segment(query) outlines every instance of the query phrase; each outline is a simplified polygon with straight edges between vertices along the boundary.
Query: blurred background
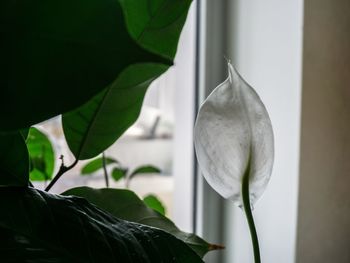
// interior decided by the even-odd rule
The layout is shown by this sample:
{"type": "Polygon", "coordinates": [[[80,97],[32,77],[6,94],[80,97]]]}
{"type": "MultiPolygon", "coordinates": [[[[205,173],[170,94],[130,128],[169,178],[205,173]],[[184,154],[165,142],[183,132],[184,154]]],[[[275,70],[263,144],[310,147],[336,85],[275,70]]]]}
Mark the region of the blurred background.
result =
{"type": "MultiPolygon", "coordinates": [[[[119,161],[122,166],[130,171],[145,164],[159,168],[159,172],[143,174],[134,178],[128,186],[142,197],[151,193],[156,195],[166,208],[166,213],[183,230],[196,232],[208,241],[226,245],[226,250],[209,253],[205,262],[214,263],[248,263],[253,261],[249,231],[242,211],[214,193],[202,178],[195,159],[192,138],[195,115],[200,104],[213,89],[227,77],[226,58],[230,59],[246,81],[256,89],[269,112],[275,133],[275,164],[269,186],[254,208],[254,214],[261,247],[262,262],[277,263],[308,262],[325,262],[350,263],[350,199],[349,195],[350,171],[350,0],[303,0],[288,1],[266,0],[238,0],[206,1],[193,2],[179,45],[174,67],[153,83],[146,96],[139,120],[104,154],[119,161]]],[[[84,185],[104,187],[103,171],[99,170],[88,176],[81,176],[81,170],[85,163],[81,162],[53,187],[53,192],[59,193],[73,186],[84,185]]],[[[73,159],[63,139],[59,117],[38,126],[53,141],[57,163],[60,155],[64,155],[65,164],[72,163],[73,159]]],[[[113,187],[125,188],[125,181],[112,182],[113,187]]],[[[45,183],[35,183],[40,187],[44,188],[45,183]]]]}

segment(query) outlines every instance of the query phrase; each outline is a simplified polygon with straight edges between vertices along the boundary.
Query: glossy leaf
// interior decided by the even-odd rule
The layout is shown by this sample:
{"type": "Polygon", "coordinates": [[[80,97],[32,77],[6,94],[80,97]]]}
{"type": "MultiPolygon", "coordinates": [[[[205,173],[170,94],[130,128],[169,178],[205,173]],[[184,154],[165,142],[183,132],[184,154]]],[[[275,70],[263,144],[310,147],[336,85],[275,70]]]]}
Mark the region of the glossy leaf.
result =
{"type": "Polygon", "coordinates": [[[143,198],[143,202],[149,207],[154,210],[165,216],[166,212],[166,208],[165,207],[162,203],[155,195],[151,194],[149,194],[143,198]]]}
{"type": "Polygon", "coordinates": [[[116,181],[118,181],[123,178],[127,175],[127,171],[129,170],[122,168],[118,167],[114,167],[116,168],[113,168],[112,173],[112,178],[116,181]]]}
{"type": "Polygon", "coordinates": [[[26,142],[31,160],[32,168],[31,166],[30,179],[32,181],[44,181],[48,180],[52,178],[54,172],[55,162],[55,156],[53,148],[51,142],[45,134],[36,128],[32,127],[29,132],[26,142]]]}
{"type": "Polygon", "coordinates": [[[132,192],[128,190],[105,188],[107,189],[94,189],[86,187],[77,187],[64,192],[63,195],[73,195],[82,197],[104,210],[119,218],[129,221],[138,223],[162,229],[183,241],[195,251],[199,256],[203,257],[208,251],[221,248],[223,247],[210,244],[194,234],[185,233],[179,230],[174,223],[164,216],[146,206],[141,199],[140,199],[132,192]]]}
{"type": "Polygon", "coordinates": [[[29,179],[29,157],[27,148],[23,137],[21,133],[17,132],[4,135],[5,134],[0,134],[0,186],[27,186],[29,179]]]}
{"type": "Polygon", "coordinates": [[[250,203],[254,204],[257,199],[261,196],[266,187],[270,177],[272,169],[274,156],[274,147],[272,125],[266,109],[263,103],[253,88],[248,85],[241,77],[231,64],[228,64],[229,77],[212,92],[202,105],[199,111],[194,130],[194,137],[195,147],[199,164],[204,176],[210,185],[222,196],[233,201],[240,206],[242,205],[242,183],[245,172],[249,170],[249,183],[250,203]]]}
{"type": "Polygon", "coordinates": [[[202,262],[200,258],[185,244],[171,235],[161,230],[130,222],[119,219],[99,209],[82,198],[72,197],[65,197],[29,188],[5,188],[0,190],[0,209],[7,212],[0,214],[0,241],[4,241],[0,258],[0,262],[79,262],[134,263],[138,262],[159,263],[167,262],[190,263],[202,262]]]}
{"type": "Polygon", "coordinates": [[[140,0],[136,1],[124,0],[119,0],[122,6],[126,18],[126,22],[129,30],[134,39],[144,47],[150,50],[169,58],[174,58],[176,51],[179,36],[181,32],[184,23],[186,19],[188,10],[192,0],[159,0],[155,1],[149,0],[140,0]]]}
{"type": "MultiPolygon", "coordinates": [[[[82,167],[81,172],[82,175],[89,175],[103,168],[103,162],[101,157],[100,157],[89,162],[82,167]]],[[[112,158],[108,157],[106,157],[105,160],[106,161],[106,165],[113,164],[118,164],[118,161],[112,158]]]]}
{"type": "MultiPolygon", "coordinates": [[[[146,63],[129,66],[108,89],[95,96],[92,100],[76,110],[63,115],[63,126],[66,139],[71,150],[77,159],[83,160],[95,157],[116,141],[136,120],[139,115],[145,93],[151,82],[167,70],[168,65],[146,63]]],[[[172,60],[175,55],[177,45],[182,28],[184,24],[191,1],[189,0],[166,0],[156,1],[142,0],[138,1],[126,0],[119,0],[123,9],[128,29],[135,40],[144,47],[162,56],[172,60]]]]}
{"type": "Polygon", "coordinates": [[[137,64],[129,67],[119,75],[116,81],[105,90],[96,96],[90,101],[79,108],[73,111],[63,115],[62,120],[63,128],[66,139],[70,149],[76,158],[80,160],[93,158],[102,152],[115,142],[137,119],[139,115],[145,93],[149,85],[153,80],[164,72],[168,67],[161,64],[137,64]]]}
{"type": "MultiPolygon", "coordinates": [[[[71,110],[84,103],[113,82],[121,71],[131,64],[136,63],[149,62],[171,64],[171,62],[151,53],[140,47],[128,32],[122,7],[118,1],[100,0],[53,0],[47,1],[35,0],[27,1],[1,0],[0,5],[0,58],[0,120],[0,130],[10,130],[27,127],[64,112],[71,110]]],[[[138,23],[137,19],[128,23],[138,23]]]]}

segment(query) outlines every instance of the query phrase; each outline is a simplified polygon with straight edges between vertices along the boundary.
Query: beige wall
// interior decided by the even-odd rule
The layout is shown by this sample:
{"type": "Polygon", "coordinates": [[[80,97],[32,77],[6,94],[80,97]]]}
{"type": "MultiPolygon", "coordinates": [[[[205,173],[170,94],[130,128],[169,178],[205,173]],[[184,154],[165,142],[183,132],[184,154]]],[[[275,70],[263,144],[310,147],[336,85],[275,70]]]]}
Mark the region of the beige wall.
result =
{"type": "Polygon", "coordinates": [[[349,263],[350,259],[350,0],[305,0],[303,74],[302,113],[301,146],[299,205],[297,241],[297,262],[308,263],[316,262],[320,263],[324,262],[349,263]]]}

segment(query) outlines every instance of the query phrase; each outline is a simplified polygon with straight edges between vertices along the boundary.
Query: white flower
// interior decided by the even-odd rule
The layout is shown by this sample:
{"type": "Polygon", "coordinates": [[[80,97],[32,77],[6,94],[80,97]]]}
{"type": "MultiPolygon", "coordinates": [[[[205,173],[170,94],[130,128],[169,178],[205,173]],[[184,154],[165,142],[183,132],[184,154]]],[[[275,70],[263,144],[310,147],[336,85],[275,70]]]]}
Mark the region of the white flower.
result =
{"type": "Polygon", "coordinates": [[[261,196],[268,183],[272,170],[274,155],[274,144],[272,127],[270,119],[266,109],[256,92],[246,83],[229,62],[228,69],[229,74],[228,78],[211,93],[202,105],[198,114],[194,130],[194,142],[199,165],[204,176],[209,184],[221,195],[225,198],[231,200],[241,207],[242,203],[242,180],[246,171],[249,171],[249,186],[250,200],[251,206],[261,196]]]}

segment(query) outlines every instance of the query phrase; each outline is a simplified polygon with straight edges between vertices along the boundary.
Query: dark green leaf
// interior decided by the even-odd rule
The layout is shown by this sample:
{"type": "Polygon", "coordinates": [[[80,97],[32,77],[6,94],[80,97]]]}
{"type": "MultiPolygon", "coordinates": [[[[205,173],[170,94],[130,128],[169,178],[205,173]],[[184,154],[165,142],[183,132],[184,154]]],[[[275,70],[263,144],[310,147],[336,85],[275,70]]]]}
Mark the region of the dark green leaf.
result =
{"type": "Polygon", "coordinates": [[[73,195],[83,197],[95,205],[117,217],[125,220],[142,224],[159,228],[168,232],[182,240],[194,250],[199,256],[203,257],[208,251],[220,248],[222,247],[210,244],[194,234],[185,233],[179,230],[174,223],[162,215],[146,206],[134,193],[128,190],[116,189],[94,189],[86,187],[77,187],[64,192],[63,195],[73,195]]]}
{"type": "Polygon", "coordinates": [[[149,207],[163,215],[167,214],[166,213],[166,210],[164,205],[162,203],[155,195],[151,194],[149,194],[143,198],[144,203],[149,207]]]}
{"type": "Polygon", "coordinates": [[[81,263],[83,262],[72,258],[64,253],[59,247],[55,249],[51,247],[40,244],[40,241],[28,237],[20,234],[12,230],[7,228],[0,225],[0,238],[1,250],[0,259],[2,263],[20,263],[24,262],[47,263],[71,263],[76,262],[81,263]]]}
{"type": "MultiPolygon", "coordinates": [[[[102,168],[103,168],[103,163],[102,158],[97,158],[85,164],[81,170],[81,174],[84,175],[89,175],[97,171],[102,168]]],[[[115,163],[117,164],[119,162],[113,158],[107,157],[105,159],[107,165],[115,163]]]]}
{"type": "Polygon", "coordinates": [[[30,128],[25,128],[20,131],[20,132],[24,139],[25,141],[27,139],[29,132],[30,128]]]}
{"type": "MultiPolygon", "coordinates": [[[[103,151],[118,139],[136,120],[140,111],[145,93],[150,83],[167,69],[168,66],[150,63],[130,66],[110,87],[106,90],[95,96],[92,100],[73,112],[63,115],[63,125],[66,139],[71,150],[77,159],[86,159],[94,157],[103,151]]],[[[162,0],[156,1],[142,0],[138,1],[120,0],[127,23],[128,29],[131,34],[138,43],[150,50],[170,59],[174,58],[179,37],[187,15],[191,0],[162,0]]]]}
{"type": "Polygon", "coordinates": [[[153,80],[164,72],[168,67],[161,64],[136,64],[129,67],[119,75],[116,81],[105,90],[96,96],[90,101],[79,108],[69,113],[63,115],[62,120],[64,132],[69,147],[76,158],[80,160],[93,158],[102,152],[116,141],[136,120],[139,115],[145,93],[149,85],[153,80]]]}
{"type": "Polygon", "coordinates": [[[124,0],[119,0],[123,8],[129,31],[134,38],[143,46],[148,49],[169,58],[174,58],[176,51],[179,36],[186,19],[187,13],[192,0],[140,0],[136,1],[124,0]]]}
{"type": "Polygon", "coordinates": [[[154,166],[150,165],[144,165],[146,166],[141,166],[137,168],[130,174],[129,179],[129,180],[139,174],[146,174],[155,173],[159,173],[161,172],[160,169],[154,166]]]}
{"type": "Polygon", "coordinates": [[[27,127],[64,112],[71,110],[84,103],[113,82],[121,71],[131,64],[136,63],[149,62],[171,64],[171,61],[162,58],[151,53],[140,47],[128,32],[121,5],[118,1],[102,0],[52,0],[48,1],[36,0],[27,1],[1,0],[0,5],[0,87],[0,130],[10,130],[27,127]]]}
{"type": "Polygon", "coordinates": [[[5,188],[0,190],[0,210],[7,213],[0,213],[0,231],[1,235],[0,241],[4,241],[5,251],[1,249],[0,262],[93,262],[116,263],[162,263],[167,262],[190,263],[202,262],[200,258],[185,244],[171,235],[161,230],[134,223],[129,222],[116,218],[92,205],[82,198],[72,197],[65,197],[29,188],[5,188]]]}
{"type": "Polygon", "coordinates": [[[127,173],[128,170],[123,168],[118,167],[114,167],[116,168],[113,168],[112,173],[112,177],[115,181],[119,181],[120,179],[125,177],[127,173]]]}
{"type": "Polygon", "coordinates": [[[21,133],[17,132],[4,135],[0,135],[0,186],[27,186],[29,181],[29,160],[28,151],[23,137],[21,133]]]}
{"type": "Polygon", "coordinates": [[[54,172],[55,162],[55,156],[53,148],[51,142],[45,134],[36,128],[33,127],[29,129],[29,133],[26,141],[29,153],[31,160],[31,166],[32,164],[30,175],[30,181],[44,181],[48,180],[52,178],[54,172]]]}

